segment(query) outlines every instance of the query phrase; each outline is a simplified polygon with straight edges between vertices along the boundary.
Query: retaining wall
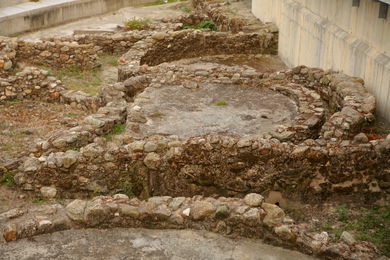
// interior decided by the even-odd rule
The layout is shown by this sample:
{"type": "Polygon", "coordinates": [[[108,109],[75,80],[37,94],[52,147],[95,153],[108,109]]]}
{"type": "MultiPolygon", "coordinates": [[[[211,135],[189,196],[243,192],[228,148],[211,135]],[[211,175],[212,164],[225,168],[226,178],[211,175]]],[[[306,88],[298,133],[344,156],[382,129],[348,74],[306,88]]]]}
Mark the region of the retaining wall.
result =
{"type": "Polygon", "coordinates": [[[352,1],[336,0],[252,0],[252,13],[264,22],[275,22],[279,28],[279,56],[290,66],[305,65],[313,67],[320,67],[326,69],[340,70],[349,75],[361,77],[365,80],[367,89],[377,97],[377,113],[390,121],[390,43],[389,39],[390,29],[390,19],[378,19],[379,2],[364,0],[360,2],[360,7],[352,7],[352,1]]]}
{"type": "Polygon", "coordinates": [[[42,0],[40,2],[34,3],[25,3],[17,6],[4,7],[0,13],[0,35],[10,35],[27,31],[39,29],[73,21],[82,18],[98,15],[117,10],[124,7],[151,2],[154,0],[50,0],[52,1],[42,0]]]}

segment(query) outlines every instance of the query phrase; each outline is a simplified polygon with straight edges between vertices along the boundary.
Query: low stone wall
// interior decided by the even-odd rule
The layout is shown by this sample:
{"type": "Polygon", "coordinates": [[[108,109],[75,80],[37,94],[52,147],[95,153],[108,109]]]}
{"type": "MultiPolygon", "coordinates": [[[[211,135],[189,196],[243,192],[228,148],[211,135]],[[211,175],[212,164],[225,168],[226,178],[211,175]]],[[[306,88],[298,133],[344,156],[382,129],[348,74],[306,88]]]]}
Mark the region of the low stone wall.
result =
{"type": "MultiPolygon", "coordinates": [[[[320,69],[311,69],[303,66],[299,66],[287,71],[271,74],[256,73],[254,70],[249,73],[247,78],[255,80],[242,80],[241,75],[245,73],[243,69],[232,68],[230,73],[225,73],[231,77],[223,83],[246,84],[251,81],[252,85],[259,85],[269,87],[276,84],[282,85],[293,84],[297,83],[309,89],[315,90],[330,107],[334,114],[326,121],[321,130],[321,136],[327,139],[349,139],[358,133],[363,125],[374,120],[375,99],[364,87],[364,81],[359,78],[355,78],[330,71],[324,71],[320,69]]],[[[166,66],[159,66],[156,70],[148,67],[163,63],[197,56],[208,55],[238,53],[247,53],[250,47],[249,53],[267,53],[273,50],[273,34],[242,34],[234,35],[230,34],[184,30],[179,32],[163,33],[157,33],[146,39],[138,42],[125,54],[119,59],[122,63],[118,70],[118,80],[123,81],[134,76],[146,74],[151,74],[155,75],[159,73],[165,77],[165,73],[176,73],[166,66]],[[253,49],[249,46],[258,46],[253,49]]],[[[190,76],[183,70],[174,75],[182,80],[192,80],[205,81],[212,77],[212,81],[221,76],[221,70],[211,73],[203,72],[204,76],[199,74],[197,79],[190,76]]],[[[321,121],[321,117],[315,121],[321,121]]],[[[288,92],[285,87],[284,93],[288,92]]]]}
{"type": "Polygon", "coordinates": [[[8,38],[2,37],[0,37],[0,77],[6,77],[10,74],[13,69],[15,65],[15,61],[17,44],[14,40],[8,38]]]}
{"type": "Polygon", "coordinates": [[[25,67],[24,70],[6,78],[0,78],[0,102],[6,100],[18,99],[20,100],[28,98],[29,99],[37,99],[44,100],[48,101],[59,100],[59,92],[64,90],[64,89],[60,80],[59,82],[56,78],[49,76],[47,71],[32,67],[25,67]]]}
{"type": "Polygon", "coordinates": [[[164,33],[160,32],[154,34],[150,37],[139,41],[125,54],[120,58],[121,64],[118,70],[118,78],[120,82],[138,74],[138,70],[142,72],[145,68],[140,68],[141,65],[153,66],[162,63],[186,58],[197,57],[204,55],[233,54],[274,53],[276,49],[276,39],[273,34],[267,33],[234,34],[219,32],[213,32],[197,30],[184,30],[180,31],[170,32],[164,33]]]}
{"type": "Polygon", "coordinates": [[[195,194],[234,196],[249,192],[265,192],[271,190],[277,190],[293,199],[313,202],[322,200],[338,194],[351,195],[357,194],[361,197],[372,198],[384,191],[389,192],[388,177],[390,161],[390,140],[372,141],[360,144],[354,144],[349,141],[331,145],[321,140],[308,140],[299,145],[288,143],[282,143],[276,139],[240,139],[226,136],[211,135],[192,138],[184,142],[174,137],[160,138],[153,137],[140,141],[132,141],[128,144],[113,142],[106,143],[103,138],[82,148],[79,152],[71,151],[51,154],[37,158],[31,157],[25,161],[21,171],[15,177],[16,182],[25,190],[38,190],[43,186],[54,185],[64,194],[75,196],[78,192],[82,195],[91,192],[105,192],[124,189],[127,183],[138,196],[160,195],[191,196],[195,194]]]}
{"type": "Polygon", "coordinates": [[[268,33],[232,34],[220,32],[213,32],[188,30],[178,31],[178,32],[154,34],[152,37],[155,41],[152,46],[141,59],[141,64],[146,64],[153,66],[162,63],[186,58],[197,57],[207,55],[230,54],[247,54],[260,53],[264,54],[275,53],[276,47],[276,39],[273,34],[268,33]]]}
{"type": "MultiPolygon", "coordinates": [[[[345,232],[337,242],[331,242],[327,232],[316,233],[308,231],[304,225],[296,225],[292,219],[285,215],[284,211],[276,205],[264,203],[261,195],[252,193],[246,195],[244,199],[232,198],[204,198],[200,196],[195,196],[191,198],[181,197],[153,197],[145,201],[130,199],[125,195],[117,194],[111,197],[105,196],[96,197],[90,201],[74,200],[65,207],[58,204],[41,206],[30,209],[16,209],[0,214],[0,231],[3,236],[0,240],[11,241],[36,235],[74,228],[87,227],[125,227],[168,228],[180,229],[187,228],[206,230],[232,236],[237,235],[253,238],[261,238],[267,243],[294,249],[326,259],[374,259],[379,257],[376,247],[367,242],[355,240],[349,233],[345,232]]],[[[45,190],[46,195],[54,195],[48,186],[45,190]]]]}
{"type": "MultiPolygon", "coordinates": [[[[146,197],[153,194],[164,195],[191,196],[195,194],[238,196],[248,192],[263,192],[271,190],[278,190],[297,200],[311,200],[314,194],[319,201],[328,198],[334,194],[360,194],[368,199],[375,197],[382,191],[388,191],[389,140],[369,140],[363,133],[351,140],[360,131],[362,126],[374,118],[375,100],[364,88],[362,80],[334,72],[308,68],[303,66],[275,73],[259,73],[252,69],[235,66],[221,66],[211,71],[188,69],[183,62],[172,65],[165,63],[162,54],[157,52],[166,44],[177,51],[182,44],[178,36],[185,40],[200,37],[218,39],[224,35],[228,42],[217,49],[230,51],[229,47],[235,37],[254,37],[258,36],[243,34],[234,36],[209,32],[183,31],[168,33],[157,33],[134,44],[131,50],[121,57],[120,77],[126,81],[102,92],[113,101],[135,101],[127,110],[126,132],[109,142],[101,138],[94,139],[113,126],[108,116],[106,129],[104,115],[100,113],[87,119],[85,127],[79,127],[77,132],[66,133],[48,141],[49,145],[38,144],[36,157],[27,158],[16,177],[17,183],[25,190],[38,191],[42,186],[55,185],[61,193],[72,196],[98,192],[126,189],[126,185],[130,185],[137,196],[146,197]],[[208,83],[212,83],[269,88],[289,96],[298,104],[299,112],[293,125],[282,127],[273,133],[243,137],[224,135],[210,135],[180,139],[176,136],[153,135],[145,137],[137,134],[137,125],[144,123],[147,115],[142,115],[142,109],[134,109],[142,105],[137,98],[146,88],[160,88],[165,84],[189,86],[208,83]],[[146,61],[162,64],[156,66],[148,66],[146,61]],[[80,151],[66,150],[72,147],[77,148],[81,147],[80,151]],[[64,145],[58,147],[57,142],[64,145]],[[106,130],[100,131],[100,126],[106,130]]],[[[198,51],[188,43],[187,47],[195,53],[178,53],[167,58],[171,60],[193,55],[198,51]]],[[[140,100],[148,98],[141,95],[140,100]]]]}
{"type": "MultiPolygon", "coordinates": [[[[34,151],[36,155],[44,153],[63,151],[70,149],[76,149],[93,142],[94,138],[107,134],[108,134],[115,125],[122,124],[126,121],[126,102],[110,102],[104,106],[98,109],[97,113],[87,116],[82,123],[75,127],[70,129],[65,133],[55,133],[50,139],[37,142],[34,151]]],[[[72,153],[73,157],[77,155],[77,153],[72,153]]]]}
{"type": "Polygon", "coordinates": [[[194,8],[198,11],[208,16],[210,20],[214,21],[220,31],[230,31],[236,33],[242,30],[245,24],[244,20],[237,18],[230,18],[227,14],[222,11],[220,7],[222,3],[213,3],[207,0],[192,0],[192,4],[194,8]]]}
{"type": "Polygon", "coordinates": [[[97,67],[97,50],[93,45],[89,45],[61,42],[51,42],[47,41],[41,42],[34,42],[18,41],[18,45],[16,53],[16,58],[18,62],[22,62],[55,68],[71,67],[81,69],[97,67]]]}
{"type": "Polygon", "coordinates": [[[99,32],[91,32],[85,31],[75,32],[74,36],[69,36],[57,38],[45,38],[45,41],[56,42],[76,42],[80,45],[85,45],[92,46],[95,53],[123,54],[128,51],[136,42],[145,38],[153,34],[153,31],[146,31],[144,30],[140,31],[136,31],[122,32],[118,32],[114,33],[108,32],[103,33],[99,32]]]}

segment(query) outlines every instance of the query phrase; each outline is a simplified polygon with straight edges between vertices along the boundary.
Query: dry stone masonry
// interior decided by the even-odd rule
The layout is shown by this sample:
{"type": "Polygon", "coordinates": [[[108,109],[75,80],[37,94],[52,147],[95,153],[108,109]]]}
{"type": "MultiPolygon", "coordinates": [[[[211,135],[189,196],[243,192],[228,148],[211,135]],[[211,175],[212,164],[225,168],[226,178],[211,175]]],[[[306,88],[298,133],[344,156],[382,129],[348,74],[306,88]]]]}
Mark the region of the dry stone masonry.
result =
{"type": "Polygon", "coordinates": [[[59,204],[43,206],[38,206],[28,209],[16,209],[0,214],[0,231],[2,235],[1,240],[11,241],[36,235],[74,228],[103,227],[140,227],[166,229],[181,229],[188,228],[212,231],[233,237],[237,235],[253,238],[260,238],[272,244],[289,248],[295,249],[327,259],[372,259],[377,258],[378,254],[370,243],[356,240],[347,232],[343,233],[342,239],[338,242],[331,242],[326,232],[318,233],[308,231],[305,226],[294,224],[293,220],[287,216],[283,210],[276,205],[263,202],[263,196],[252,193],[246,195],[244,199],[219,197],[220,198],[206,198],[201,196],[187,197],[172,197],[168,196],[152,197],[144,201],[135,198],[131,199],[123,194],[116,194],[112,196],[102,196],[96,197],[89,201],[77,199],[69,203],[65,207],[59,204]]]}
{"type": "Polygon", "coordinates": [[[335,72],[301,66],[272,73],[265,73],[245,65],[232,65],[215,63],[199,64],[199,56],[246,54],[274,54],[277,48],[277,35],[264,31],[256,33],[231,33],[242,29],[243,24],[222,14],[218,5],[209,5],[204,1],[195,1],[194,5],[200,13],[165,22],[163,26],[153,25],[141,31],[93,32],[78,32],[71,36],[47,39],[37,42],[28,42],[0,37],[0,102],[15,99],[34,99],[69,104],[90,112],[80,124],[66,131],[54,133],[49,139],[36,141],[29,157],[23,158],[16,170],[15,181],[19,189],[48,198],[79,198],[66,205],[39,206],[29,209],[16,209],[0,214],[0,230],[5,241],[66,229],[86,227],[117,227],[184,228],[204,229],[228,235],[238,235],[259,238],[274,244],[296,249],[328,259],[374,259],[378,257],[375,247],[368,243],[356,240],[346,232],[337,243],[330,241],[326,232],[318,233],[311,232],[303,225],[297,225],[276,205],[265,203],[262,196],[271,191],[277,191],[293,200],[307,202],[321,202],[334,196],[358,196],[368,200],[374,200],[390,192],[390,136],[372,141],[362,132],[362,128],[375,120],[375,98],[365,89],[363,80],[335,72]],[[27,66],[20,72],[15,71],[19,64],[40,65],[46,67],[98,67],[97,54],[119,54],[118,83],[102,87],[101,93],[94,97],[80,91],[70,90],[45,70],[27,66]],[[247,114],[238,114],[232,127],[223,128],[218,118],[211,124],[213,128],[192,127],[195,116],[179,118],[190,110],[194,113],[211,106],[210,119],[218,111],[228,110],[231,118],[239,109],[250,104],[251,96],[258,100],[268,95],[281,101],[277,109],[247,109],[247,114]],[[204,16],[211,17],[224,32],[216,32],[205,30],[182,30],[183,23],[195,23],[204,16]],[[223,108],[215,105],[217,90],[220,96],[227,92],[237,93],[237,100],[222,102],[223,108]],[[117,125],[124,126],[124,132],[106,138],[117,125]],[[178,118],[189,125],[184,132],[178,123],[178,118]],[[104,194],[91,200],[81,200],[95,194],[104,194]],[[238,93],[246,93],[247,100],[238,99],[238,93]],[[277,118],[278,113],[287,116],[277,118]]]}
{"type": "Polygon", "coordinates": [[[386,174],[389,170],[389,140],[370,140],[363,138],[350,139],[360,132],[360,128],[374,119],[375,99],[364,89],[362,80],[334,72],[300,67],[274,73],[260,73],[248,67],[220,65],[208,70],[191,67],[192,60],[172,64],[168,62],[196,56],[201,51],[208,55],[235,52],[245,52],[252,46],[258,47],[250,52],[269,52],[273,44],[268,35],[244,34],[231,35],[224,33],[185,30],[171,33],[156,33],[135,43],[131,49],[120,58],[119,78],[123,81],[103,91],[102,100],[111,100],[95,114],[87,117],[83,124],[50,140],[37,142],[35,157],[28,158],[21,167],[15,181],[25,189],[39,191],[42,186],[54,185],[61,193],[68,194],[122,190],[129,182],[135,194],[141,196],[159,195],[192,196],[198,194],[210,195],[217,194],[228,196],[271,190],[279,190],[299,200],[308,200],[314,193],[319,201],[335,193],[352,194],[356,192],[377,196],[388,189],[386,174]],[[245,86],[260,90],[265,89],[285,95],[296,103],[297,114],[291,124],[282,125],[270,132],[247,135],[227,134],[220,135],[213,133],[183,138],[176,135],[161,135],[146,130],[157,116],[146,109],[154,92],[172,85],[197,91],[211,84],[241,88],[245,86]],[[126,118],[126,132],[109,142],[97,137],[108,133],[115,124],[123,123],[126,118]],[[81,150],[76,152],[66,152],[69,148],[81,150]],[[72,162],[64,167],[64,159],[72,162]]]}

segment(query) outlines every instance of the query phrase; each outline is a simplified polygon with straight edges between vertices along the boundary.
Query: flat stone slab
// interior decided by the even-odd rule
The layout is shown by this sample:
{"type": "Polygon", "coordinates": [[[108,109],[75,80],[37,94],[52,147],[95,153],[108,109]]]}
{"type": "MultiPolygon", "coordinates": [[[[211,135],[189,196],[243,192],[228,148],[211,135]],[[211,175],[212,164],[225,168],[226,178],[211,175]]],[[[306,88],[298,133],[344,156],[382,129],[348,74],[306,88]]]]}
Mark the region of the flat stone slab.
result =
{"type": "Polygon", "coordinates": [[[297,113],[297,105],[293,100],[284,95],[266,88],[242,87],[235,85],[210,84],[189,85],[179,86],[149,87],[136,98],[130,114],[130,121],[138,121],[140,129],[139,133],[144,137],[155,134],[161,134],[176,135],[182,138],[213,133],[227,133],[235,135],[248,135],[268,133],[282,125],[291,125],[297,113]]]}
{"type": "Polygon", "coordinates": [[[90,229],[82,230],[72,230],[37,236],[31,239],[25,239],[5,244],[0,244],[0,254],[3,260],[22,260],[65,259],[69,260],[90,259],[157,259],[161,260],[172,259],[194,259],[198,260],[205,259],[237,259],[241,260],[250,259],[264,260],[268,259],[279,260],[304,260],[317,259],[297,252],[263,244],[260,240],[242,239],[230,239],[214,233],[188,230],[163,230],[129,229],[120,228],[107,230],[90,229]]]}

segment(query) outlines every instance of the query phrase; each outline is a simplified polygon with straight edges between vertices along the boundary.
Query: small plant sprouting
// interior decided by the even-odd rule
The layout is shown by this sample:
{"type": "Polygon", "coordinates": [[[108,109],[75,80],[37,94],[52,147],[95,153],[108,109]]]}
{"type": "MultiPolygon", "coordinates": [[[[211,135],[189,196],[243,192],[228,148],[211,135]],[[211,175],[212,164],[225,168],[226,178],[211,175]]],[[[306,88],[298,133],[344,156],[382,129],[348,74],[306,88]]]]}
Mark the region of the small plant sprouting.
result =
{"type": "Polygon", "coordinates": [[[8,187],[12,187],[15,186],[15,183],[14,179],[15,173],[12,171],[7,170],[9,169],[4,168],[0,168],[0,184],[4,184],[8,187]]]}
{"type": "Polygon", "coordinates": [[[209,29],[216,32],[217,28],[215,24],[214,21],[210,20],[204,20],[199,23],[199,24],[192,26],[183,26],[184,29],[209,29]]]}
{"type": "Polygon", "coordinates": [[[112,136],[119,134],[123,132],[125,128],[125,124],[118,124],[116,125],[115,125],[109,133],[104,136],[104,137],[106,140],[110,140],[114,137],[112,136]]]}
{"type": "Polygon", "coordinates": [[[121,192],[122,192],[128,196],[129,198],[130,196],[130,198],[135,196],[134,193],[132,184],[128,181],[124,181],[126,182],[122,183],[121,188],[121,192]]]}
{"type": "Polygon", "coordinates": [[[127,29],[132,30],[141,30],[145,28],[150,22],[150,20],[148,19],[141,19],[133,18],[124,22],[124,25],[127,29]]]}
{"type": "Polygon", "coordinates": [[[338,219],[339,221],[343,221],[344,222],[348,220],[347,212],[348,210],[348,206],[346,204],[342,204],[340,205],[336,208],[336,212],[338,215],[338,219]]]}
{"type": "Polygon", "coordinates": [[[215,102],[215,105],[219,106],[223,106],[228,105],[227,101],[223,100],[219,100],[215,102]]]}
{"type": "Polygon", "coordinates": [[[44,203],[48,201],[48,199],[47,198],[35,197],[30,200],[34,203],[44,203]]]}

